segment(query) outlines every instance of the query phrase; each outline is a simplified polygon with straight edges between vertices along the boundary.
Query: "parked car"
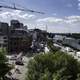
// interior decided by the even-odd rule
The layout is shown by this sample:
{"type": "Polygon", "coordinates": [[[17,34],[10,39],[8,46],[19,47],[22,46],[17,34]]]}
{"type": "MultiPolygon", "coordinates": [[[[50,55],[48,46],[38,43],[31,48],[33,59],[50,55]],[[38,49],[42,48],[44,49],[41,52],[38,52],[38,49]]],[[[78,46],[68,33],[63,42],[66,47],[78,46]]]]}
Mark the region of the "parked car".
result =
{"type": "Polygon", "coordinates": [[[14,63],[17,65],[24,65],[23,61],[19,60],[18,60],[14,63]]]}

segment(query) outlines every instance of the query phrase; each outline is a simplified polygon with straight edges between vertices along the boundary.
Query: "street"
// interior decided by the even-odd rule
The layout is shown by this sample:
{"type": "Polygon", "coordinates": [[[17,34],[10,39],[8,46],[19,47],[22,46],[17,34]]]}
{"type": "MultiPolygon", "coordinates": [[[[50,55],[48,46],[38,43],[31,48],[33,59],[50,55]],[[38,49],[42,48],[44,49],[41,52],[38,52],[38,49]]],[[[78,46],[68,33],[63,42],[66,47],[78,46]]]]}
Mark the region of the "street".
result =
{"type": "MultiPolygon", "coordinates": [[[[28,57],[24,56],[22,57],[23,59],[23,64],[25,65],[16,65],[16,63],[14,67],[16,67],[10,71],[12,74],[10,77],[14,78],[12,79],[25,80],[26,75],[25,75],[27,71],[27,67],[28,63],[31,58],[32,57],[28,57]],[[17,70],[16,71],[16,69],[17,69],[17,70]]],[[[9,60],[9,63],[13,63],[14,62],[15,63],[16,60],[9,60]]],[[[15,64],[12,64],[12,66],[13,65],[15,64]]]]}

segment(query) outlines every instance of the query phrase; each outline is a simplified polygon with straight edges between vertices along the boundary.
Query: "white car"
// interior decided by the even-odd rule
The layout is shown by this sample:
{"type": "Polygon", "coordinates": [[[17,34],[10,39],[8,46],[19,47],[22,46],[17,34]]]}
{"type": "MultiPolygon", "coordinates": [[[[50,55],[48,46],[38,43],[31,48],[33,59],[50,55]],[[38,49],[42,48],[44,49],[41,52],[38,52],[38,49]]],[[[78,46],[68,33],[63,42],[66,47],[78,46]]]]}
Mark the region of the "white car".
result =
{"type": "Polygon", "coordinates": [[[80,58],[80,52],[76,52],[77,57],[80,58]]]}

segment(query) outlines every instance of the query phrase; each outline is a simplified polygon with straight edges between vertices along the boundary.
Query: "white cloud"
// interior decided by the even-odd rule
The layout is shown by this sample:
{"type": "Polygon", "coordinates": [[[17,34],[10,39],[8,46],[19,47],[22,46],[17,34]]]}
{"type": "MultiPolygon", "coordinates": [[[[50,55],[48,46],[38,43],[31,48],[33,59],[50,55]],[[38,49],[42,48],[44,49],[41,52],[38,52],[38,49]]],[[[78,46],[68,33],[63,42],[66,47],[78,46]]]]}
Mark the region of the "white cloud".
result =
{"type": "Polygon", "coordinates": [[[37,19],[36,22],[40,24],[44,24],[44,25],[48,24],[48,31],[53,32],[80,32],[80,16],[73,16],[75,15],[71,16],[65,17],[64,18],[50,17],[43,18],[41,19],[37,19]]]}
{"type": "Polygon", "coordinates": [[[55,23],[62,22],[64,20],[59,18],[53,17],[46,17],[48,18],[38,19],[37,22],[44,22],[55,23]]]}
{"type": "Polygon", "coordinates": [[[80,0],[78,0],[79,1],[80,3],[80,0]]]}
{"type": "Polygon", "coordinates": [[[36,17],[36,16],[31,14],[25,13],[21,11],[15,10],[17,11],[12,10],[14,11],[9,11],[1,12],[0,15],[0,19],[1,17],[3,21],[5,18],[7,22],[7,19],[26,19],[24,20],[28,19],[32,19],[36,17]]]}
{"type": "Polygon", "coordinates": [[[70,17],[65,17],[65,21],[66,23],[70,23],[71,24],[80,22],[80,16],[68,16],[70,17]]]}
{"type": "Polygon", "coordinates": [[[69,17],[61,18],[53,17],[49,17],[41,19],[36,20],[37,22],[41,22],[54,23],[52,24],[56,23],[57,24],[62,23],[73,24],[79,22],[80,22],[80,16],[67,16],[69,17]]]}
{"type": "Polygon", "coordinates": [[[80,7],[80,3],[78,3],[78,7],[80,7]]]}
{"type": "Polygon", "coordinates": [[[36,17],[35,15],[28,15],[29,18],[36,17]]]}
{"type": "Polygon", "coordinates": [[[80,10],[80,0],[78,0],[78,10],[80,10]]]}

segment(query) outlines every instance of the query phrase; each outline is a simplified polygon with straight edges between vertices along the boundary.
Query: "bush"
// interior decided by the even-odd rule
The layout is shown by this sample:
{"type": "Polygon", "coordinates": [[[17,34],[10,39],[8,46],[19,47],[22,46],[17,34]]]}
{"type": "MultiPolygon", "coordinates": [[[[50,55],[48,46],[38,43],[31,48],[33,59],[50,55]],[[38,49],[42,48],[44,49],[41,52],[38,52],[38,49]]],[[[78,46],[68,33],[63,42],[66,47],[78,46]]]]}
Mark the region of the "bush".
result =
{"type": "Polygon", "coordinates": [[[5,50],[4,49],[0,49],[0,80],[3,79],[4,80],[4,78],[5,74],[11,69],[8,67],[8,64],[6,64],[7,60],[5,54],[5,50]]]}
{"type": "Polygon", "coordinates": [[[77,75],[79,72],[79,68],[78,64],[79,64],[76,59],[75,60],[72,56],[68,55],[65,53],[59,51],[57,52],[54,54],[55,53],[44,54],[40,54],[36,56],[31,60],[30,61],[28,65],[28,70],[26,80],[76,80],[77,79],[77,75]]]}
{"type": "Polygon", "coordinates": [[[54,46],[53,43],[53,39],[47,39],[47,45],[51,53],[52,52],[56,52],[60,50],[60,48],[54,46]]]}

